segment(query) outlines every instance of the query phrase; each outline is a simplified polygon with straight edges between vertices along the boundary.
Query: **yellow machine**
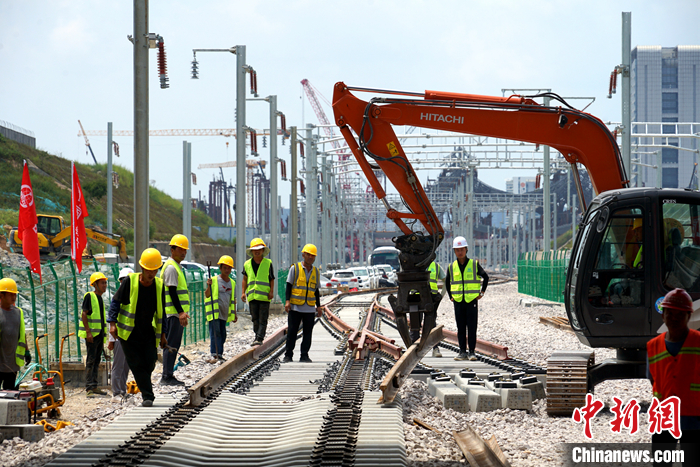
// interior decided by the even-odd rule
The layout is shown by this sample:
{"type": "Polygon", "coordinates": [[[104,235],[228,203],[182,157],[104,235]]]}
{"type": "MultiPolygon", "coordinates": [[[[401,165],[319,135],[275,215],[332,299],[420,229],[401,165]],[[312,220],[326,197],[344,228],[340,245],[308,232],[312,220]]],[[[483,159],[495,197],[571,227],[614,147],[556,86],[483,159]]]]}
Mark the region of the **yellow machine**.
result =
{"type": "MultiPolygon", "coordinates": [[[[58,257],[70,255],[70,239],[71,229],[65,222],[62,216],[37,214],[38,221],[37,227],[39,247],[41,256],[46,256],[52,253],[58,257]]],[[[85,231],[88,238],[95,240],[108,245],[118,247],[121,261],[127,261],[126,243],[123,237],[115,234],[111,234],[86,227],[85,231]]],[[[9,245],[18,253],[21,249],[22,242],[19,238],[17,229],[12,229],[9,234],[9,245]]],[[[87,251],[82,254],[87,256],[87,251]]]]}

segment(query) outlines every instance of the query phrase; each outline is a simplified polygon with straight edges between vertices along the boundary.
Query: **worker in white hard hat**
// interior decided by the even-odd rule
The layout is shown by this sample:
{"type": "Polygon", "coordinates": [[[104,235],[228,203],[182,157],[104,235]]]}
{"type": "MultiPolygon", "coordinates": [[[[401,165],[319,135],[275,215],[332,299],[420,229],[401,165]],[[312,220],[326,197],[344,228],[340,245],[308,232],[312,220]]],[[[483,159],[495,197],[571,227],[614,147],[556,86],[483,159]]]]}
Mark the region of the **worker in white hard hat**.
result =
{"type": "MultiPolygon", "coordinates": [[[[113,397],[111,402],[121,402],[128,397],[126,383],[130,369],[126,360],[121,344],[116,336],[112,336],[110,332],[109,337],[108,349],[113,353],[112,359],[111,384],[113,397]]],[[[132,268],[126,267],[121,269],[118,278],[120,285],[129,275],[135,273],[132,268]]],[[[120,304],[113,295],[108,315],[118,315],[120,304]]]]}
{"type": "Polygon", "coordinates": [[[282,363],[291,363],[300,323],[303,327],[300,362],[311,363],[308,353],[311,347],[312,333],[316,316],[320,317],[322,313],[320,301],[319,281],[320,277],[318,269],[313,265],[317,255],[317,247],[312,244],[306,244],[302,250],[303,261],[292,265],[287,276],[285,310],[288,314],[288,328],[285,355],[282,363]]]}
{"type": "Polygon", "coordinates": [[[102,272],[94,272],[90,278],[90,284],[94,290],[85,294],[82,306],[82,313],[79,327],[78,336],[84,338],[87,350],[85,368],[86,373],[85,377],[87,397],[106,396],[106,392],[98,387],[98,372],[104,350],[104,342],[107,332],[107,324],[104,303],[102,297],[107,288],[107,278],[102,272]]]}
{"type": "Polygon", "coordinates": [[[457,259],[448,267],[445,282],[445,287],[454,305],[460,351],[455,360],[477,360],[475,353],[477,337],[478,311],[478,301],[484,296],[488,283],[489,277],[478,261],[467,257],[468,243],[464,237],[458,235],[453,242],[453,249],[457,259]]]}

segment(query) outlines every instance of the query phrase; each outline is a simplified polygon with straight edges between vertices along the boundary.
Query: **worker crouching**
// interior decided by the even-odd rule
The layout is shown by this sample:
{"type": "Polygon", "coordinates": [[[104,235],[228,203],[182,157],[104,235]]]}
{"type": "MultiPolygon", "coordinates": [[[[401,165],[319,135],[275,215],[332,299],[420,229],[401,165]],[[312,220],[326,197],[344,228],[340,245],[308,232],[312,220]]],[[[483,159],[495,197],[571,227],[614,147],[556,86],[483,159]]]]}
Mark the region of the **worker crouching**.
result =
{"type": "Polygon", "coordinates": [[[274,281],[275,277],[272,261],[266,257],[270,251],[261,238],[254,238],[245,252],[252,258],[245,262],[242,274],[242,301],[248,302],[255,335],[252,346],[261,345],[265,337],[269,314],[270,303],[274,296],[274,281]]]}
{"type": "Polygon", "coordinates": [[[288,275],[286,287],[286,293],[285,310],[288,314],[288,331],[286,341],[286,349],[283,364],[292,361],[299,325],[302,324],[303,328],[300,362],[312,363],[308,353],[310,349],[312,340],[312,333],[316,316],[321,316],[322,310],[320,303],[320,294],[318,286],[319,278],[319,271],[313,264],[317,255],[317,247],[312,244],[306,244],[302,250],[303,262],[299,262],[291,266],[288,275]]]}
{"type": "Polygon", "coordinates": [[[131,274],[123,280],[113,299],[120,305],[117,313],[111,310],[108,319],[110,326],[110,334],[118,339],[135,380],[143,396],[142,406],[151,407],[155,398],[151,380],[151,376],[157,361],[158,338],[162,349],[167,348],[164,318],[164,305],[166,301],[165,287],[162,280],[156,276],[162,264],[160,252],[152,247],[143,251],[139,263],[143,272],[131,274]]]}
{"type": "Polygon", "coordinates": [[[207,280],[207,289],[205,293],[205,311],[210,333],[210,349],[211,357],[207,362],[212,364],[223,359],[224,344],[226,339],[226,326],[228,322],[236,322],[237,318],[235,310],[235,291],[236,283],[229,277],[233,267],[233,259],[227,255],[222,255],[218,262],[220,274],[207,280]]]}

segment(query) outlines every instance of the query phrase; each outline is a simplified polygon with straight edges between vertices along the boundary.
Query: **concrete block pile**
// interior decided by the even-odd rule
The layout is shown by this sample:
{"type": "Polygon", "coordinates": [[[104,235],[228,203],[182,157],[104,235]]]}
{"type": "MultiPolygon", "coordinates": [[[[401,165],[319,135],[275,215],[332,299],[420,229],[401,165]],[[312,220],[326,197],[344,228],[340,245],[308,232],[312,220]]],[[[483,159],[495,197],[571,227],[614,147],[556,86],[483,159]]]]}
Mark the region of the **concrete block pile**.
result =
{"type": "Polygon", "coordinates": [[[20,400],[12,400],[0,399],[0,441],[18,437],[29,442],[35,442],[44,438],[44,430],[42,426],[38,425],[29,424],[29,413],[26,401],[20,400]]]}

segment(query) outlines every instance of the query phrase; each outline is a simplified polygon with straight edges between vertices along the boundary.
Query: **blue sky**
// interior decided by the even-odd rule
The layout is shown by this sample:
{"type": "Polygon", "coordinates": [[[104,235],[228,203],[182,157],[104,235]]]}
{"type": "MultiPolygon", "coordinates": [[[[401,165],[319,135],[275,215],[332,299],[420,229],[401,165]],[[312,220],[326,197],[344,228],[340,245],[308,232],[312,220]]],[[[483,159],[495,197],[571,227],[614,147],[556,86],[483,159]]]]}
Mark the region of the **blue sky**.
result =
{"type": "MultiPolygon", "coordinates": [[[[278,95],[278,108],[287,115],[287,126],[318,122],[303,94],[300,81],[306,77],[329,100],[334,83],[422,92],[427,89],[501,96],[502,88],[550,88],[562,96],[589,96],[597,98],[588,111],[605,121],[620,121],[620,98],[607,99],[609,73],[621,60],[621,11],[632,11],[632,45],[698,45],[700,12],[697,1],[420,1],[416,0],[336,2],[308,0],[269,1],[178,1],[152,0],[149,7],[149,30],[165,38],[171,89],[159,89],[155,49],[150,54],[150,129],[234,128],[235,89],[234,54],[199,54],[200,80],[190,80],[192,48],[228,48],[239,44],[247,47],[247,62],[257,70],[260,96],[278,95]]],[[[133,2],[71,1],[5,1],[0,4],[0,119],[35,132],[38,147],[83,163],[91,163],[82,138],[78,138],[78,118],[88,130],[106,129],[109,120],[117,130],[133,129],[133,96],[132,47],[126,36],[133,33],[133,2]]],[[[235,140],[220,137],[152,137],[150,143],[150,177],[157,187],[178,198],[182,196],[182,140],[192,141],[193,163],[199,180],[192,193],[208,193],[208,183],[218,170],[196,170],[199,163],[235,160],[235,140]]],[[[247,124],[258,129],[269,127],[267,103],[253,102],[247,108],[247,124]]],[[[506,179],[523,171],[481,171],[482,180],[504,190],[506,179]]],[[[118,164],[133,168],[133,138],[121,137],[118,164]]],[[[89,138],[99,162],[106,162],[106,137],[89,138]]],[[[282,205],[288,207],[289,182],[281,182],[282,205]]],[[[288,145],[280,147],[279,156],[289,159],[288,145]]],[[[235,180],[234,169],[227,169],[226,178],[235,180]]],[[[268,158],[267,150],[261,148],[261,158],[268,158]]]]}

